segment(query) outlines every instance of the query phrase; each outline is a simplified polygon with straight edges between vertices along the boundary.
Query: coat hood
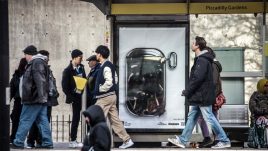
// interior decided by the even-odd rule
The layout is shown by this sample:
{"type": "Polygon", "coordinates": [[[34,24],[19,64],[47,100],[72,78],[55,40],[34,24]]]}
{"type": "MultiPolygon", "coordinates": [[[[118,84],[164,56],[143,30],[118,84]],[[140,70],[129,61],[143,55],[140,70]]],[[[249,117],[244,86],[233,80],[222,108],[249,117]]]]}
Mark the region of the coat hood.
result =
{"type": "Polygon", "coordinates": [[[203,50],[200,55],[197,56],[197,58],[200,57],[206,58],[208,60],[212,63],[214,58],[210,53],[209,54],[207,50],[203,50]]]}
{"type": "Polygon", "coordinates": [[[34,55],[32,58],[32,60],[37,59],[41,59],[45,61],[49,60],[46,58],[48,57],[41,54],[36,54],[38,55],[34,55]]]}
{"type": "Polygon", "coordinates": [[[90,120],[90,124],[92,127],[97,124],[101,122],[105,122],[105,117],[103,111],[101,107],[97,105],[93,105],[88,108],[83,113],[84,116],[89,118],[90,120]]]}

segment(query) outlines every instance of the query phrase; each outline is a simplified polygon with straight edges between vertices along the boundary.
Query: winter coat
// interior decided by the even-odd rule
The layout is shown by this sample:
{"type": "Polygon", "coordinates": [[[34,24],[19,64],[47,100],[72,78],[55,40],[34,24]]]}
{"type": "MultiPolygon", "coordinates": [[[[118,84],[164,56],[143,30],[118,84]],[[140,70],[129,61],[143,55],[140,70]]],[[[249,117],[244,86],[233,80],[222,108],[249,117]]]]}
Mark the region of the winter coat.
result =
{"type": "MultiPolygon", "coordinates": [[[[77,76],[78,74],[76,70],[73,67],[72,63],[70,61],[70,64],[65,68],[63,72],[62,83],[61,82],[63,91],[65,93],[66,97],[66,103],[71,103],[75,101],[81,101],[82,97],[82,94],[76,93],[76,85],[73,76],[77,76]]],[[[80,69],[80,73],[82,73],[82,77],[85,78],[86,78],[85,69],[84,71],[84,67],[81,63],[79,66],[80,66],[79,71],[80,69]]]]}
{"type": "Polygon", "coordinates": [[[83,113],[84,116],[89,118],[90,119],[90,123],[88,123],[91,127],[89,134],[91,134],[87,137],[86,137],[83,144],[84,144],[82,151],[89,151],[90,149],[93,151],[110,151],[111,149],[111,134],[109,129],[106,123],[105,118],[103,111],[101,107],[97,105],[92,105],[85,111],[83,113]]]}
{"type": "Polygon", "coordinates": [[[39,54],[33,56],[31,61],[30,61],[26,67],[26,70],[23,76],[22,85],[22,103],[25,104],[33,104],[40,103],[42,104],[47,102],[48,96],[48,74],[47,57],[39,54]]]}
{"type": "Polygon", "coordinates": [[[257,91],[254,92],[251,96],[249,102],[249,107],[251,114],[251,124],[253,124],[259,116],[266,116],[264,117],[268,118],[268,94],[265,93],[265,89],[264,88],[267,83],[268,85],[268,80],[266,79],[262,79],[258,81],[257,87],[257,91]]]}
{"type": "Polygon", "coordinates": [[[94,93],[96,78],[97,80],[98,71],[100,67],[100,63],[97,63],[90,71],[90,72],[87,77],[88,80],[91,79],[90,81],[91,82],[87,84],[87,106],[89,106],[95,104],[96,100],[95,98],[94,100],[94,93]]]}
{"type": "Polygon", "coordinates": [[[20,78],[23,74],[25,72],[20,72],[19,70],[15,70],[14,74],[13,75],[11,80],[10,81],[10,99],[14,98],[16,102],[16,100],[21,100],[20,96],[19,91],[20,78]]]}
{"type": "Polygon", "coordinates": [[[189,80],[189,84],[184,93],[188,100],[186,102],[187,105],[195,105],[206,106],[211,105],[215,103],[215,85],[213,81],[212,64],[213,60],[213,56],[209,53],[206,52],[198,56],[194,59],[194,65],[192,66],[189,80]]]}

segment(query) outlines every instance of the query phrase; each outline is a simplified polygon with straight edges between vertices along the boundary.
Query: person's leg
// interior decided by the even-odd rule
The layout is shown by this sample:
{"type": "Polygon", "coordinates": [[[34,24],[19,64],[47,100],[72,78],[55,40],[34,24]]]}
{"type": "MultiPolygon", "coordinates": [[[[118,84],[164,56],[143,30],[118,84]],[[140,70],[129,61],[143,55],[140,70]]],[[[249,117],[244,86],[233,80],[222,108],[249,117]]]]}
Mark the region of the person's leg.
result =
{"type": "Polygon", "coordinates": [[[71,141],[76,141],[77,137],[77,132],[79,124],[80,119],[81,105],[81,101],[76,101],[72,103],[72,106],[73,114],[71,128],[71,141]]]}
{"type": "Polygon", "coordinates": [[[216,135],[219,141],[222,142],[230,143],[230,141],[226,134],[225,133],[223,129],[220,125],[218,121],[212,112],[212,108],[211,105],[209,106],[204,106],[200,107],[201,113],[202,111],[202,115],[204,119],[207,123],[208,124],[210,125],[213,131],[216,135]]]}
{"type": "Polygon", "coordinates": [[[12,128],[10,137],[10,141],[12,144],[15,138],[16,133],[19,125],[21,110],[22,110],[22,105],[20,101],[20,98],[19,100],[15,100],[14,103],[13,109],[11,115],[12,124],[12,128]]]}
{"type": "Polygon", "coordinates": [[[112,128],[114,131],[124,142],[119,148],[123,148],[124,149],[130,147],[134,144],[130,138],[130,137],[127,133],[122,123],[119,118],[118,114],[118,110],[116,106],[116,95],[112,95],[110,96],[98,99],[95,104],[95,105],[99,105],[103,110],[106,118],[109,117],[112,128]]]}
{"type": "Polygon", "coordinates": [[[35,147],[35,141],[37,141],[37,139],[39,132],[36,122],[33,123],[28,135],[27,140],[27,145],[30,147],[35,147]]]}
{"type": "Polygon", "coordinates": [[[116,107],[116,96],[114,95],[110,95],[112,96],[107,97],[107,99],[111,100],[112,104],[112,105],[108,113],[109,118],[111,123],[112,128],[114,131],[118,136],[120,138],[125,142],[130,139],[130,137],[127,133],[123,125],[121,120],[119,119],[118,110],[116,107]]]}
{"type": "Polygon", "coordinates": [[[51,118],[52,110],[52,106],[48,106],[47,109],[47,116],[49,123],[51,122],[51,118]]]}
{"type": "Polygon", "coordinates": [[[201,113],[200,114],[200,110],[198,106],[190,106],[192,107],[190,112],[188,114],[188,118],[184,129],[181,135],[179,136],[178,137],[183,144],[186,145],[189,141],[190,137],[192,136],[192,132],[194,128],[201,113]]]}
{"type": "Polygon", "coordinates": [[[43,105],[40,105],[40,111],[36,120],[37,126],[38,124],[39,131],[42,137],[42,142],[41,146],[44,147],[52,147],[53,145],[51,133],[50,127],[47,116],[47,106],[43,105]]]}
{"type": "Polygon", "coordinates": [[[15,140],[14,140],[13,144],[17,146],[24,146],[24,142],[29,131],[39,112],[39,111],[38,107],[37,110],[35,105],[23,105],[21,114],[20,119],[20,121],[17,133],[16,134],[15,140]]]}
{"type": "Polygon", "coordinates": [[[207,125],[205,121],[201,115],[198,120],[198,125],[199,123],[202,133],[202,134],[204,138],[209,137],[210,137],[209,132],[209,130],[207,125]]]}

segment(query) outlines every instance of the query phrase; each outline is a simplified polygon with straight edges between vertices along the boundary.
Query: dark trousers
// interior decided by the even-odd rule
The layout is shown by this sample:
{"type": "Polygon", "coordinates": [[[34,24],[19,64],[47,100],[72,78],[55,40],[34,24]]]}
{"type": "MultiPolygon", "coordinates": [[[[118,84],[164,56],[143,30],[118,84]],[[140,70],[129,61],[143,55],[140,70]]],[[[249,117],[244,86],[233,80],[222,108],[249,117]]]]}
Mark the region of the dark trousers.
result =
{"type": "MultiPolygon", "coordinates": [[[[27,139],[27,144],[32,147],[36,146],[35,145],[35,140],[36,141],[36,145],[37,144],[41,145],[42,143],[41,138],[42,140],[41,133],[40,135],[39,130],[37,124],[34,122],[29,132],[27,139]]],[[[50,123],[51,117],[52,108],[53,107],[49,106],[47,108],[47,115],[49,123],[50,123]]]]}
{"type": "Polygon", "coordinates": [[[16,133],[19,125],[20,117],[20,116],[22,109],[21,99],[16,99],[14,102],[14,104],[12,112],[10,116],[12,121],[12,128],[10,138],[10,142],[13,143],[13,141],[15,138],[16,133]]]}
{"type": "Polygon", "coordinates": [[[74,101],[72,104],[72,108],[73,114],[71,128],[71,141],[75,141],[77,137],[77,133],[80,119],[80,114],[82,106],[82,105],[81,101],[74,101]]]}

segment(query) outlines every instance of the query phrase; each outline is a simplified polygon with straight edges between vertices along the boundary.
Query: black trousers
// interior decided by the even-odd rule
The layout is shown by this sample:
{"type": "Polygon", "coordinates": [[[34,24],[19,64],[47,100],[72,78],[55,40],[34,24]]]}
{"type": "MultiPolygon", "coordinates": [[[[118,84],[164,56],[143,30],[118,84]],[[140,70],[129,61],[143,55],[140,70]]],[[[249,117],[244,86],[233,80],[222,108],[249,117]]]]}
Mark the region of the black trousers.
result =
{"type": "Polygon", "coordinates": [[[14,102],[14,104],[12,112],[10,116],[12,123],[12,128],[10,138],[10,142],[14,143],[13,142],[14,138],[15,140],[15,137],[19,124],[21,111],[22,109],[21,99],[16,99],[14,102]]]}
{"type": "Polygon", "coordinates": [[[72,110],[73,114],[71,126],[71,141],[75,141],[77,138],[77,133],[80,120],[80,114],[82,106],[82,102],[81,104],[82,101],[74,101],[72,104],[72,110]]]}
{"type": "MultiPolygon", "coordinates": [[[[39,130],[37,124],[34,122],[29,132],[27,139],[27,144],[32,147],[36,146],[35,145],[35,142],[40,145],[42,144],[41,137],[42,139],[40,132],[39,134],[39,130]]],[[[50,106],[48,106],[47,109],[47,114],[48,120],[50,123],[51,117],[52,107],[50,106]]]]}

